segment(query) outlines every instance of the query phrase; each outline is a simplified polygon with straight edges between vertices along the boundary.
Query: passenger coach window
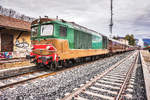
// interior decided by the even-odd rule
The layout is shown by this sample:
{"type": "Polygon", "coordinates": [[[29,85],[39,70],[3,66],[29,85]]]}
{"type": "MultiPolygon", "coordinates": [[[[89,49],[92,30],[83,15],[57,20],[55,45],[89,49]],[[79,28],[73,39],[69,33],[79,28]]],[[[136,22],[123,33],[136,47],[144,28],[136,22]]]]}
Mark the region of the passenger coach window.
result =
{"type": "Polygon", "coordinates": [[[60,36],[63,36],[61,37],[67,36],[67,28],[65,27],[60,26],[60,36]]]}

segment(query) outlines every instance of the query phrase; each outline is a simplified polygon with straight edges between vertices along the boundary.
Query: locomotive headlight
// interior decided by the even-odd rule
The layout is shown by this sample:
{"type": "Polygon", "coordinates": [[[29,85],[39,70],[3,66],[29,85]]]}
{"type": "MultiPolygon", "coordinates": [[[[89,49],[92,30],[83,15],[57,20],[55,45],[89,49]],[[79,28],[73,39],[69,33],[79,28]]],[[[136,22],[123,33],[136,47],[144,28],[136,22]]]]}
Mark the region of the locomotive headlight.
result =
{"type": "Polygon", "coordinates": [[[50,48],[50,46],[47,46],[46,49],[49,50],[50,48]]]}

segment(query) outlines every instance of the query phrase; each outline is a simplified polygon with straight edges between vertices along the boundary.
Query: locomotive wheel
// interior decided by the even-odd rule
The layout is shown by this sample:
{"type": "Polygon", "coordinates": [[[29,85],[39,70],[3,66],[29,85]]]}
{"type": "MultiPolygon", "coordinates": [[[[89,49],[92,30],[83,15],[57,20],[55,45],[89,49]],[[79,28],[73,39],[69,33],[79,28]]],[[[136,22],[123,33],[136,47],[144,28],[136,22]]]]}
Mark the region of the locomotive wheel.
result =
{"type": "Polygon", "coordinates": [[[52,63],[49,63],[47,66],[47,68],[51,70],[53,67],[52,63]]]}
{"type": "Polygon", "coordinates": [[[68,61],[64,62],[63,62],[62,66],[63,64],[63,67],[68,68],[69,64],[68,65],[68,61]]]}
{"type": "Polygon", "coordinates": [[[84,63],[84,59],[82,58],[80,58],[80,64],[84,63]]]}
{"type": "Polygon", "coordinates": [[[54,70],[54,71],[58,69],[58,62],[54,61],[51,65],[52,65],[52,70],[54,70]]]}
{"type": "Polygon", "coordinates": [[[69,65],[67,66],[72,67],[74,65],[73,60],[69,60],[68,63],[69,65]]]}
{"type": "Polygon", "coordinates": [[[47,65],[47,69],[48,68],[53,71],[57,70],[58,66],[58,62],[54,61],[56,62],[53,62],[47,65]]]}
{"type": "Polygon", "coordinates": [[[36,64],[38,68],[43,68],[45,66],[43,64],[39,63],[36,64]]]}
{"type": "Polygon", "coordinates": [[[76,65],[77,64],[76,60],[73,59],[72,62],[73,65],[76,65]]]}
{"type": "Polygon", "coordinates": [[[93,55],[91,58],[91,61],[94,61],[95,59],[95,57],[93,55]]]}
{"type": "Polygon", "coordinates": [[[58,62],[55,61],[54,63],[55,69],[58,69],[58,64],[59,66],[58,62]]]}

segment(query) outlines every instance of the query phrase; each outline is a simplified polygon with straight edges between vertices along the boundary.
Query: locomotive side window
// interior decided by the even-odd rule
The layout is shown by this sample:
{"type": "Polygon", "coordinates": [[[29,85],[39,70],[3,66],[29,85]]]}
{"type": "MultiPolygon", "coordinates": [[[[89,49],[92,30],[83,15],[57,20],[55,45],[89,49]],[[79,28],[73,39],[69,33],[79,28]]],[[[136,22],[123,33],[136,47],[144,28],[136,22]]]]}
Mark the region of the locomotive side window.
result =
{"type": "Polygon", "coordinates": [[[31,31],[31,35],[32,37],[36,37],[38,33],[38,27],[32,27],[31,31]]]}
{"type": "Polygon", "coordinates": [[[60,36],[64,37],[67,36],[67,28],[62,26],[60,26],[60,36]]]}
{"type": "Polygon", "coordinates": [[[53,34],[53,25],[49,24],[50,25],[42,25],[41,28],[41,36],[48,36],[53,34]]]}

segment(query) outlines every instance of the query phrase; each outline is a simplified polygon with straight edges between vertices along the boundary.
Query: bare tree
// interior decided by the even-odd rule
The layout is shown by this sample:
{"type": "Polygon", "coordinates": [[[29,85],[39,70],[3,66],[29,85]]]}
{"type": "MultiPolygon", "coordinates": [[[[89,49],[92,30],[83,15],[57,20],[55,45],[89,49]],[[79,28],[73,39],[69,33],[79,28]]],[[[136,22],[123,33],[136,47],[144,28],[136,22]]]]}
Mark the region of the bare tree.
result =
{"type": "Polygon", "coordinates": [[[18,19],[30,22],[32,22],[35,18],[27,16],[23,14],[21,14],[12,9],[8,9],[3,7],[0,5],[0,14],[6,16],[12,17],[18,19]]]}
{"type": "Polygon", "coordinates": [[[14,16],[16,13],[17,12],[12,9],[9,9],[9,15],[10,17],[14,17],[14,16]]]}

